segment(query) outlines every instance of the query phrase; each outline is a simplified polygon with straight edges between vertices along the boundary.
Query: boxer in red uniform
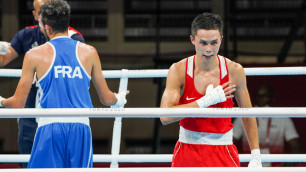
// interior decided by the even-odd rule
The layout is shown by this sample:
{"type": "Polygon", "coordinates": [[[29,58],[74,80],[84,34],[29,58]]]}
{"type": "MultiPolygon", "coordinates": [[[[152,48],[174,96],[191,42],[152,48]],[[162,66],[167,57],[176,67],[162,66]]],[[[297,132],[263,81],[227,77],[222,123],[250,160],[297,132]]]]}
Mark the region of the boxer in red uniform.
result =
{"type": "MultiPolygon", "coordinates": [[[[252,107],[246,83],[246,77],[242,66],[218,54],[219,49],[222,41],[222,32],[223,28],[221,18],[217,15],[209,13],[205,13],[197,16],[192,23],[190,39],[196,50],[196,55],[191,56],[173,64],[170,68],[168,73],[166,86],[161,103],[161,107],[166,108],[185,108],[189,107],[206,108],[214,107],[223,108],[232,108],[234,104],[232,99],[235,95],[239,107],[249,108],[252,107]]],[[[161,121],[164,125],[178,121],[180,125],[180,130],[179,139],[174,150],[172,163],[172,167],[240,167],[238,152],[232,140],[233,136],[233,125],[230,118],[176,118],[162,117],[161,121]]],[[[258,141],[256,118],[243,118],[243,123],[252,153],[251,160],[248,167],[262,167],[258,141]]]]}

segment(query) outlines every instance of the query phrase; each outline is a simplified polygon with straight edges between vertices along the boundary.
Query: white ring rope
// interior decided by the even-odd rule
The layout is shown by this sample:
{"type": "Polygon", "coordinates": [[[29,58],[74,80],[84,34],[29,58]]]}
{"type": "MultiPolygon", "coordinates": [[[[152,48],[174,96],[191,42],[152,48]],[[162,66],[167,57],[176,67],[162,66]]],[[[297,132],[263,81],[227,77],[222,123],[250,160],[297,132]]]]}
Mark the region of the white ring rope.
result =
{"type": "Polygon", "coordinates": [[[165,168],[72,168],[42,169],[32,169],[34,168],[28,169],[4,169],[0,171],[3,172],[42,172],[40,171],[47,172],[102,172],[154,172],[158,171],[165,172],[187,172],[185,171],[192,172],[201,172],[205,171],[206,172],[276,172],[274,171],[281,172],[289,172],[287,171],[296,172],[304,172],[306,171],[306,167],[289,167],[283,168],[285,167],[265,168],[245,168],[247,167],[239,168],[226,167],[216,168],[212,167],[208,168],[207,167],[185,168],[167,168],[163,167],[165,168]]]}
{"type": "MultiPolygon", "coordinates": [[[[245,72],[247,76],[252,76],[273,75],[306,75],[306,67],[267,67],[263,68],[244,68],[245,72]]],[[[149,70],[127,70],[126,76],[129,78],[147,78],[162,77],[166,77],[168,72],[168,69],[151,69],[149,70]]],[[[0,77],[20,77],[21,75],[21,70],[19,69],[0,69],[0,77]]],[[[105,78],[121,78],[122,76],[122,71],[120,70],[107,70],[102,72],[105,78]]]]}
{"type": "Polygon", "coordinates": [[[17,109],[8,109],[4,108],[0,109],[0,118],[18,118],[51,117],[81,117],[88,117],[101,118],[99,117],[108,118],[120,117],[131,118],[148,118],[171,117],[212,117],[216,118],[229,117],[306,117],[306,107],[296,108],[290,108],[262,107],[256,107],[254,108],[120,108],[116,109],[110,108],[60,108],[38,109],[33,108],[17,109]]]}
{"type": "MultiPolygon", "coordinates": [[[[73,117],[86,116],[91,117],[116,118],[114,125],[113,141],[112,150],[112,155],[94,155],[94,162],[112,162],[111,167],[118,167],[118,162],[171,162],[172,155],[119,155],[121,131],[121,117],[138,118],[157,118],[162,116],[169,117],[239,117],[288,117],[288,113],[292,117],[306,117],[306,108],[221,108],[211,108],[207,109],[191,108],[182,108],[178,109],[170,108],[122,108],[118,109],[102,108],[96,108],[86,109],[82,108],[80,109],[0,109],[0,118],[16,118],[21,117],[25,118],[42,117],[59,117],[57,116],[73,117]]],[[[119,91],[126,90],[128,78],[144,78],[167,77],[168,69],[158,70],[152,69],[154,70],[115,70],[103,71],[104,77],[107,78],[121,78],[119,91]]],[[[272,67],[268,68],[244,68],[247,76],[272,75],[306,75],[306,67],[272,67]]],[[[306,158],[305,155],[262,155],[262,162],[306,162],[306,158]]],[[[0,162],[8,162],[12,158],[19,162],[27,162],[29,158],[29,155],[0,155],[0,162]]],[[[0,77],[21,77],[21,70],[11,69],[0,69],[0,77]]],[[[180,169],[173,169],[173,168],[168,171],[187,171],[202,171],[202,168],[180,169]]],[[[238,171],[241,169],[232,168],[213,168],[212,171],[222,171],[226,169],[226,171],[238,171]]],[[[247,155],[239,155],[240,161],[243,162],[249,162],[251,156],[247,155]]],[[[82,171],[94,171],[98,169],[65,169],[66,172],[70,170],[75,172],[82,171]]],[[[130,168],[128,170],[125,167],[124,171],[137,171],[138,170],[144,171],[144,169],[138,168],[130,168]]],[[[18,170],[15,169],[7,171],[36,171],[32,169],[26,170],[27,169],[18,170]]],[[[50,169],[50,172],[57,171],[64,171],[60,169],[50,169]]],[[[154,168],[150,169],[146,168],[145,171],[157,171],[154,168]]],[[[257,169],[249,169],[246,171],[262,171],[257,169]]],[[[118,171],[122,170],[118,168],[114,169],[112,171],[118,170],[118,171]]],[[[297,168],[306,171],[306,168],[297,168]]],[[[103,171],[111,170],[103,168],[103,171]]],[[[276,171],[283,171],[281,168],[276,171]]],[[[290,168],[283,168],[287,171],[290,168]]],[[[277,168],[272,168],[274,172],[277,168]]],[[[206,171],[211,168],[205,168],[206,171]]],[[[247,170],[242,168],[243,172],[247,170]]],[[[295,171],[299,171],[295,167],[295,171]]]]}
{"type": "MultiPolygon", "coordinates": [[[[171,163],[172,161],[172,154],[145,154],[147,155],[141,154],[123,154],[119,155],[105,154],[97,154],[93,155],[93,162],[96,163],[108,163],[112,162],[115,157],[116,161],[120,163],[171,163]]],[[[306,162],[306,155],[302,154],[262,154],[262,161],[263,163],[272,162],[306,162]]],[[[0,157],[0,162],[13,163],[26,163],[30,160],[30,155],[28,154],[1,154],[0,157]]],[[[251,157],[250,154],[239,154],[240,163],[241,162],[249,162],[251,157]]]]}

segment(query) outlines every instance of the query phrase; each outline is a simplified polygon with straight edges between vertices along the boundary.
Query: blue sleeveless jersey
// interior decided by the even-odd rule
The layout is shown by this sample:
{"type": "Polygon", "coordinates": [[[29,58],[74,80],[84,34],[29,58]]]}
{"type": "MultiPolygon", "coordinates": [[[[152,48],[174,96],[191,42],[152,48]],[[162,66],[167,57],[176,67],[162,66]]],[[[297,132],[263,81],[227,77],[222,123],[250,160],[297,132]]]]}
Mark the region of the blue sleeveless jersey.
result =
{"type": "MultiPolygon", "coordinates": [[[[38,127],[33,146],[29,163],[27,168],[79,168],[84,167],[88,168],[93,166],[92,139],[91,131],[89,125],[89,117],[41,117],[37,119],[38,123],[38,127]],[[80,144],[75,144],[76,142],[80,144]]],[[[77,54],[78,44],[79,42],[67,37],[57,37],[48,42],[52,47],[54,52],[53,60],[48,70],[43,77],[38,80],[37,105],[38,108],[93,108],[89,91],[91,77],[87,73],[80,61],[77,54]]]]}
{"type": "Polygon", "coordinates": [[[91,77],[87,73],[85,69],[81,63],[78,57],[77,52],[78,41],[72,39],[67,37],[58,37],[48,42],[53,48],[54,52],[54,56],[53,61],[48,70],[44,75],[38,82],[37,103],[37,108],[93,108],[89,91],[91,77]]]}
{"type": "MultiPolygon", "coordinates": [[[[17,54],[23,58],[24,54],[32,48],[36,47],[43,44],[47,42],[47,41],[44,35],[40,30],[40,27],[37,25],[34,26],[28,26],[25,28],[19,31],[14,37],[11,42],[11,45],[17,53],[17,54]]],[[[28,96],[25,106],[25,108],[35,108],[35,101],[37,90],[35,84],[33,84],[28,96]]],[[[70,27],[68,29],[69,38],[70,37],[75,40],[77,40],[81,42],[85,42],[85,41],[81,33],[77,31],[74,28],[70,27]]],[[[7,65],[7,67],[16,68],[21,68],[22,64],[15,64],[11,63],[7,65]]],[[[21,120],[30,120],[30,118],[24,118],[21,120]]]]}

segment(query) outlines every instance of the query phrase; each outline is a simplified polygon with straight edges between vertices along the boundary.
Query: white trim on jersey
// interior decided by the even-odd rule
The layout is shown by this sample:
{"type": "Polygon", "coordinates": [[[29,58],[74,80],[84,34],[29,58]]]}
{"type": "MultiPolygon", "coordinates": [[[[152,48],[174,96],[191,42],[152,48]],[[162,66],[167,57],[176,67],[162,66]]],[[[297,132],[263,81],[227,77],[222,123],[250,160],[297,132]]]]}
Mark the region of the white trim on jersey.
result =
{"type": "Polygon", "coordinates": [[[218,57],[220,61],[220,65],[221,69],[220,68],[221,74],[221,79],[222,79],[227,75],[227,71],[226,67],[225,58],[223,56],[219,56],[218,54],[218,57]]]}
{"type": "Polygon", "coordinates": [[[43,96],[43,91],[40,84],[39,83],[38,81],[36,84],[37,90],[35,102],[35,108],[41,108],[41,107],[40,103],[43,96]]]}
{"type": "Polygon", "coordinates": [[[179,141],[184,143],[191,144],[197,144],[216,145],[229,145],[233,144],[232,140],[233,136],[233,129],[232,129],[225,133],[217,133],[201,132],[197,132],[188,130],[181,126],[180,125],[179,136],[179,141]]]}
{"type": "Polygon", "coordinates": [[[73,117],[75,118],[67,117],[37,117],[36,120],[38,124],[38,128],[39,127],[53,123],[80,123],[90,126],[90,122],[88,117],[73,117]]]}
{"type": "Polygon", "coordinates": [[[47,71],[37,82],[39,82],[46,77],[47,74],[49,73],[53,66],[55,61],[56,56],[56,52],[55,48],[51,43],[47,42],[52,48],[54,53],[52,61],[47,71]]]}
{"type": "Polygon", "coordinates": [[[80,60],[78,55],[78,51],[79,41],[77,43],[75,52],[77,60],[80,66],[86,75],[89,79],[90,80],[91,80],[91,76],[88,74],[80,60]]]}
{"type": "Polygon", "coordinates": [[[53,40],[61,38],[71,38],[67,36],[58,36],[52,39],[53,40]]]}
{"type": "Polygon", "coordinates": [[[33,79],[32,84],[35,84],[37,80],[36,73],[35,71],[33,79]]]}
{"type": "Polygon", "coordinates": [[[187,73],[192,79],[193,77],[193,72],[194,68],[193,70],[194,64],[194,56],[191,56],[187,58],[187,73]]]}

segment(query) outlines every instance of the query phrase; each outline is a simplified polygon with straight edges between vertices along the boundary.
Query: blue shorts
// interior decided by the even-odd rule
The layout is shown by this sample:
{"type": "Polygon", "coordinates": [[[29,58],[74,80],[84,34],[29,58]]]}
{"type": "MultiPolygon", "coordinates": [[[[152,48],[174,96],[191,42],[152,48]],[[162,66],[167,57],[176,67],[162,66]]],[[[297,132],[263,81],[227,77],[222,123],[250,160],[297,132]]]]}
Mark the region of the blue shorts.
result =
{"type": "Polygon", "coordinates": [[[93,162],[92,139],[91,130],[89,126],[81,123],[52,123],[39,127],[37,130],[32,150],[30,159],[28,164],[28,168],[86,168],[93,167],[93,162]]]}

